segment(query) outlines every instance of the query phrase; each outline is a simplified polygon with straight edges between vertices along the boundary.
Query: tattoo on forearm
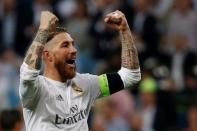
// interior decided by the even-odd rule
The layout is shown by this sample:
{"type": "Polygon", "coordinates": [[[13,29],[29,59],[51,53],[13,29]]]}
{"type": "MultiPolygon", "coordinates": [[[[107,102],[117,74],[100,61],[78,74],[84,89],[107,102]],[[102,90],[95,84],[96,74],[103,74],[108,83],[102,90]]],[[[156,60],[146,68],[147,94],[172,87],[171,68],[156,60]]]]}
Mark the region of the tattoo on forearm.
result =
{"type": "Polygon", "coordinates": [[[36,52],[37,58],[35,62],[35,66],[36,68],[40,68],[41,67],[42,57],[42,53],[44,49],[44,46],[38,46],[36,50],[36,52]]]}
{"type": "Polygon", "coordinates": [[[47,30],[38,30],[37,34],[34,40],[34,41],[38,42],[42,44],[45,44],[47,41],[49,37],[49,31],[47,30]]]}
{"type": "Polygon", "coordinates": [[[28,64],[29,67],[35,69],[40,69],[42,60],[42,53],[44,49],[44,45],[45,45],[49,36],[48,31],[44,30],[39,30],[32,44],[27,52],[26,56],[24,60],[25,63],[28,64]]]}
{"type": "Polygon", "coordinates": [[[27,64],[31,62],[30,61],[32,56],[32,54],[29,54],[26,58],[26,62],[27,64]]]}
{"type": "Polygon", "coordinates": [[[32,47],[31,45],[26,55],[25,60],[24,60],[27,65],[31,68],[36,69],[40,69],[41,65],[42,57],[42,52],[44,48],[44,45],[33,42],[33,45],[37,46],[36,49],[30,48],[32,47]]]}
{"type": "Polygon", "coordinates": [[[135,42],[134,38],[131,33],[129,29],[125,30],[124,32],[120,32],[121,41],[122,45],[122,66],[129,69],[138,69],[139,67],[139,63],[137,50],[135,46],[135,45],[134,41],[135,42]]]}

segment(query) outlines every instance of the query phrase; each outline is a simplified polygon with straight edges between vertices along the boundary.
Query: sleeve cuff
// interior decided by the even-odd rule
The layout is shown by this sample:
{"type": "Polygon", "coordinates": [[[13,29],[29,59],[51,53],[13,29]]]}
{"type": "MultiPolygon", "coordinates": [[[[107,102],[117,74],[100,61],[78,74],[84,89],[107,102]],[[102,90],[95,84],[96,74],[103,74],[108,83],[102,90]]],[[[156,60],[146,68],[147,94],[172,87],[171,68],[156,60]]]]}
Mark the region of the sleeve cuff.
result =
{"type": "Polygon", "coordinates": [[[118,73],[120,76],[123,82],[125,88],[132,86],[134,84],[138,83],[141,79],[141,77],[140,68],[136,69],[129,69],[122,67],[121,68],[118,72],[118,73]]]}

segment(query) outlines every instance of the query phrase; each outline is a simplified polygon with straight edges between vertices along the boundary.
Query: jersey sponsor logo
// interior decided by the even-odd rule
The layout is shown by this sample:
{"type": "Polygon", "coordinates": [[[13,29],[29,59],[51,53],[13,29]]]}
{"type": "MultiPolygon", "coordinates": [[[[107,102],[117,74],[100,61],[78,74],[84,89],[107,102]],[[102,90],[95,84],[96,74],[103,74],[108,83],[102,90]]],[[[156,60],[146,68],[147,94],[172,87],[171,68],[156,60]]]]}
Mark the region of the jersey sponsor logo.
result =
{"type": "Polygon", "coordinates": [[[84,91],[73,82],[71,86],[74,91],[81,93],[84,91]]]}
{"type": "Polygon", "coordinates": [[[56,96],[56,100],[60,101],[64,101],[63,96],[62,98],[61,94],[60,94],[56,96]]]}
{"type": "Polygon", "coordinates": [[[86,118],[86,115],[87,111],[85,110],[80,110],[79,112],[79,109],[77,105],[74,106],[70,108],[71,115],[70,117],[66,117],[66,118],[59,116],[61,115],[56,114],[55,121],[56,126],[63,124],[65,124],[69,125],[74,124],[81,120],[86,118]]]}

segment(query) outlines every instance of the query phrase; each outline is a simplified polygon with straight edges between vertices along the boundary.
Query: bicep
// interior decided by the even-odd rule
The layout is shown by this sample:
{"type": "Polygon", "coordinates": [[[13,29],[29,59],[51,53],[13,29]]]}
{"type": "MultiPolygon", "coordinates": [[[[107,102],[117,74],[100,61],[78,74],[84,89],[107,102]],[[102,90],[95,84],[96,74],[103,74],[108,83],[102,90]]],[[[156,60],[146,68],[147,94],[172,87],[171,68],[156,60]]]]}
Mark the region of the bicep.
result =
{"type": "Polygon", "coordinates": [[[104,74],[99,76],[91,75],[89,77],[90,83],[91,87],[90,85],[90,90],[92,95],[95,99],[101,97],[108,96],[121,90],[124,89],[124,85],[121,78],[120,79],[120,75],[117,73],[106,73],[108,74],[104,74]]]}
{"type": "Polygon", "coordinates": [[[94,97],[99,98],[97,97],[108,96],[121,90],[127,88],[131,87],[138,83],[141,79],[140,67],[139,69],[128,69],[123,67],[117,72],[113,73],[109,73],[103,74],[99,76],[91,75],[89,76],[91,85],[91,93],[92,93],[94,97]]]}
{"type": "Polygon", "coordinates": [[[124,89],[124,85],[122,80],[119,74],[117,73],[109,73],[101,75],[100,75],[98,79],[100,80],[98,80],[99,82],[99,87],[101,91],[102,96],[108,96],[121,90],[124,89]]]}

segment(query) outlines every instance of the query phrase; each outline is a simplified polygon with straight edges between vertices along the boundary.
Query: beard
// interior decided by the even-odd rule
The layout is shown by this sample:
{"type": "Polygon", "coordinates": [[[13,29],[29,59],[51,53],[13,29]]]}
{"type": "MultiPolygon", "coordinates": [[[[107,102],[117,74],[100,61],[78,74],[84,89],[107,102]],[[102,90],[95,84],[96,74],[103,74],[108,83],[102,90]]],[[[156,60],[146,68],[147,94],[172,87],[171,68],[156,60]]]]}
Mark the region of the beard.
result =
{"type": "Polygon", "coordinates": [[[70,79],[74,78],[76,74],[76,67],[73,69],[69,69],[64,71],[65,78],[70,79]]]}
{"type": "Polygon", "coordinates": [[[55,63],[55,67],[58,71],[59,75],[60,73],[61,78],[65,79],[65,80],[74,78],[76,74],[76,64],[75,67],[72,67],[68,64],[64,62],[59,62],[61,61],[55,63]]]}

